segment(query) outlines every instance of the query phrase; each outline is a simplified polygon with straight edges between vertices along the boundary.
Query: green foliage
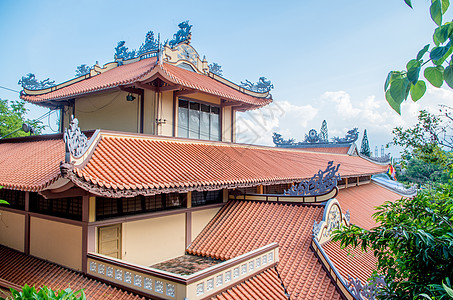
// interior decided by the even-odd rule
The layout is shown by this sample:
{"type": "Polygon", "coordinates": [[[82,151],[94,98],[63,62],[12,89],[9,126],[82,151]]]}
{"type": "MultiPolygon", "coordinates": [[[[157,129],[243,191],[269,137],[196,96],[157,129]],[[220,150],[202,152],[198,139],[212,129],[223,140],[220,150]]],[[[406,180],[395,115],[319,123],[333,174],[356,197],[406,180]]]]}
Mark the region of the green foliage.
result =
{"type": "MultiPolygon", "coordinates": [[[[0,204],[9,204],[7,201],[0,199],[0,204]]],[[[0,186],[0,189],[4,188],[2,187],[4,186],[0,186]]]]}
{"type": "Polygon", "coordinates": [[[431,189],[422,190],[414,199],[401,199],[394,202],[388,202],[378,207],[374,217],[380,225],[368,231],[354,225],[336,231],[333,240],[340,241],[342,246],[351,245],[355,247],[360,247],[364,251],[373,251],[374,255],[378,260],[376,275],[384,275],[387,285],[378,294],[379,299],[413,299],[424,293],[436,299],[440,299],[449,293],[449,289],[435,289],[448,278],[453,278],[453,181],[431,189]]]}
{"type": "Polygon", "coordinates": [[[35,287],[31,287],[26,284],[21,291],[17,291],[14,289],[10,288],[11,297],[5,298],[0,297],[0,300],[86,300],[85,292],[81,290],[74,292],[69,288],[65,290],[54,291],[44,285],[38,292],[35,287]]]}
{"type": "MultiPolygon", "coordinates": [[[[442,87],[444,80],[450,88],[453,88],[453,60],[450,56],[453,52],[452,42],[453,38],[453,22],[447,22],[442,25],[442,19],[450,5],[449,0],[431,0],[430,11],[431,18],[437,26],[433,34],[433,39],[435,46],[426,45],[418,52],[416,58],[409,61],[406,66],[406,70],[389,72],[384,87],[386,100],[393,109],[399,114],[401,114],[401,104],[410,96],[413,101],[417,101],[422,98],[426,91],[426,84],[424,80],[420,78],[420,71],[425,67],[423,74],[425,79],[432,85],[437,88],[442,87]],[[425,66],[430,62],[432,66],[425,66]],[[427,52],[430,56],[425,58],[427,52]]],[[[403,0],[411,9],[412,7],[411,0],[403,0]]]]}
{"type": "MultiPolygon", "coordinates": [[[[12,101],[4,100],[0,99],[0,137],[4,136],[16,130],[21,128],[23,123],[30,125],[34,128],[35,133],[40,134],[43,128],[43,123],[32,120],[28,120],[25,116],[28,110],[25,107],[25,102],[21,100],[22,101],[12,101]]],[[[29,135],[21,130],[17,131],[8,137],[17,137],[29,135]]]]}
{"type": "Polygon", "coordinates": [[[367,135],[367,132],[365,128],[364,133],[362,140],[360,153],[364,155],[369,157],[371,156],[369,143],[367,135]]]}

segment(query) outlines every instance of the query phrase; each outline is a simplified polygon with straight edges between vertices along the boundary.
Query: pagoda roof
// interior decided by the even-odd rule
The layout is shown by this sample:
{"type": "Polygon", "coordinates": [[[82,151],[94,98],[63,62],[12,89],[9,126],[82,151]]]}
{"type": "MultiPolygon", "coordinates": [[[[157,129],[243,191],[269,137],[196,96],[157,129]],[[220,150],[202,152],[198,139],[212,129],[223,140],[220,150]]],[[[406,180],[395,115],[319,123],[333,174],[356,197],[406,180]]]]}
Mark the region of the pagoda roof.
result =
{"type": "Polygon", "coordinates": [[[39,105],[51,107],[62,105],[59,102],[96,93],[125,89],[133,87],[147,88],[157,91],[161,90],[188,91],[199,92],[221,97],[224,102],[233,102],[238,110],[247,110],[262,107],[272,102],[269,92],[261,93],[247,90],[219,76],[212,73],[203,74],[198,72],[187,70],[172,63],[166,62],[158,62],[157,57],[145,58],[147,59],[126,61],[121,64],[116,62],[107,64],[102,68],[95,66],[91,73],[68,81],[52,87],[40,90],[32,90],[24,88],[20,96],[23,100],[39,105]],[[156,87],[151,83],[158,78],[163,82],[163,87],[156,87]]]}
{"type": "Polygon", "coordinates": [[[208,141],[194,140],[100,130],[91,137],[90,146],[81,158],[71,157],[71,163],[63,163],[65,155],[65,147],[61,135],[10,139],[0,141],[0,184],[9,189],[29,191],[40,191],[46,189],[57,180],[63,177],[76,185],[97,195],[112,197],[130,197],[138,195],[148,195],[173,192],[185,192],[193,190],[209,190],[295,182],[310,178],[331,161],[341,165],[339,171],[342,177],[351,177],[378,174],[386,171],[386,166],[378,165],[360,157],[341,154],[308,152],[302,150],[208,141]]]}

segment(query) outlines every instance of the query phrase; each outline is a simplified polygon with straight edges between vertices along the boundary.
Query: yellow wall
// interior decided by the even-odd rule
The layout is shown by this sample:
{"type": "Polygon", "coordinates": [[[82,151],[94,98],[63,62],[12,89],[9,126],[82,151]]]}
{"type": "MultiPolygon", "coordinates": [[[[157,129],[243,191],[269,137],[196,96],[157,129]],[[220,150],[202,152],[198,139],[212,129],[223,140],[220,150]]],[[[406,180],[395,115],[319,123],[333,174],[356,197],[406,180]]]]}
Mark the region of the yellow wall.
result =
{"type": "Polygon", "coordinates": [[[122,236],[122,251],[123,249],[122,259],[129,262],[147,266],[183,255],[185,251],[185,214],[178,214],[176,215],[168,216],[132,222],[123,223],[122,236]]]}
{"type": "Polygon", "coordinates": [[[30,224],[30,254],[34,256],[60,264],[76,270],[81,270],[82,262],[82,229],[80,226],[72,225],[54,221],[47,220],[39,218],[31,217],[30,224]]]}
{"type": "Polygon", "coordinates": [[[183,96],[179,97],[182,99],[185,99],[205,102],[214,104],[215,105],[220,105],[220,97],[210,95],[201,93],[193,93],[195,94],[190,94],[186,96],[189,98],[187,98],[183,96]]]}
{"type": "Polygon", "coordinates": [[[220,209],[221,208],[214,208],[210,209],[197,211],[192,212],[192,242],[204,228],[220,209]]]}
{"type": "Polygon", "coordinates": [[[144,133],[149,134],[155,134],[155,118],[156,120],[155,111],[156,108],[155,103],[155,92],[150,90],[144,90],[144,100],[145,98],[144,107],[144,133]]]}
{"type": "Polygon", "coordinates": [[[22,252],[24,251],[24,245],[25,223],[25,215],[21,214],[14,213],[6,211],[0,210],[0,244],[4,245],[22,252]]]}
{"type": "Polygon", "coordinates": [[[229,142],[231,142],[231,132],[233,128],[232,129],[231,116],[232,111],[231,107],[224,107],[222,110],[222,141],[229,142]]]}
{"type": "Polygon", "coordinates": [[[173,92],[169,91],[170,92],[162,92],[158,104],[157,111],[158,119],[166,120],[166,122],[158,125],[158,134],[165,136],[173,136],[173,92]]]}
{"type": "MultiPolygon", "coordinates": [[[[79,125],[82,130],[103,129],[133,132],[138,132],[139,128],[138,116],[139,108],[139,96],[134,94],[136,98],[134,101],[126,101],[127,92],[120,91],[114,92],[78,98],[75,100],[75,116],[79,121],[79,125]]],[[[72,113],[72,108],[69,108],[67,115],[65,117],[65,126],[67,129],[67,121],[72,113]]]]}

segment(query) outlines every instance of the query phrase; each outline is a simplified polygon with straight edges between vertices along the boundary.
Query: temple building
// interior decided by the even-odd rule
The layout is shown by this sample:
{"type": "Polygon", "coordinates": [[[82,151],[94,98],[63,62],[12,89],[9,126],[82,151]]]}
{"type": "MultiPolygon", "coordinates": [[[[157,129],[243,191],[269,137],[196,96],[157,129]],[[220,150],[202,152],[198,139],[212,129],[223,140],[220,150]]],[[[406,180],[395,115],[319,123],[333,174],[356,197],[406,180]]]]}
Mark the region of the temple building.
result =
{"type": "Polygon", "coordinates": [[[211,72],[208,64],[190,44],[190,26],[184,21],[173,40],[163,46],[149,34],[139,51],[132,54],[117,48],[116,60],[103,66],[96,65],[86,74],[49,88],[37,90],[24,87],[20,97],[30,103],[61,111],[60,134],[0,139],[0,198],[10,203],[0,207],[0,287],[5,289],[26,284],[56,288],[83,288],[90,299],[361,299],[361,289],[350,288],[363,285],[371,275],[376,262],[372,254],[347,255],[348,251],[331,242],[330,235],[335,228],[352,223],[367,229],[376,226],[371,216],[375,206],[410,194],[403,190],[394,190],[372,180],[372,176],[387,171],[387,163],[372,161],[359,156],[350,143],[346,152],[250,145],[235,143],[236,113],[264,107],[273,101],[268,89],[247,89],[211,72]]]}

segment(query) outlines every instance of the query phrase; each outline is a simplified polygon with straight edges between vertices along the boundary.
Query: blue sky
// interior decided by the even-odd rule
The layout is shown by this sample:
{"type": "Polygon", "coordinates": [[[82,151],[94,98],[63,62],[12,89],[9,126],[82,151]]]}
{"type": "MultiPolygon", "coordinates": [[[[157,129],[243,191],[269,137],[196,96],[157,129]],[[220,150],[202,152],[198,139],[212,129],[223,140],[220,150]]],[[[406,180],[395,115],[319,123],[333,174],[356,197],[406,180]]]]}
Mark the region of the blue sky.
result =
{"type": "MultiPolygon", "coordinates": [[[[413,1],[414,9],[407,8],[403,0],[361,1],[191,1],[79,1],[1,1],[0,3],[0,35],[2,42],[0,49],[1,62],[0,85],[19,90],[17,83],[21,76],[31,72],[41,79],[49,77],[58,83],[74,77],[75,66],[82,64],[106,63],[113,60],[114,47],[118,41],[125,40],[128,47],[139,48],[148,29],[161,34],[162,39],[172,38],[180,21],[189,20],[192,25],[192,45],[211,62],[217,62],[222,65],[225,77],[237,83],[245,79],[256,81],[261,75],[271,79],[275,87],[273,91],[274,104],[269,108],[239,116],[241,140],[270,145],[273,130],[301,141],[310,128],[319,129],[323,120],[327,119],[330,136],[342,136],[349,128],[367,129],[372,149],[392,140],[391,129],[398,125],[408,126],[414,122],[417,110],[425,108],[435,111],[438,103],[453,105],[453,95],[449,89],[429,89],[425,97],[417,103],[404,104],[402,118],[393,112],[384,100],[383,83],[388,71],[403,68],[431,38],[434,26],[428,15],[428,1],[413,1]]],[[[19,94],[0,89],[0,98],[15,100],[19,94]]],[[[29,105],[31,118],[41,116],[46,110],[29,105]]]]}

